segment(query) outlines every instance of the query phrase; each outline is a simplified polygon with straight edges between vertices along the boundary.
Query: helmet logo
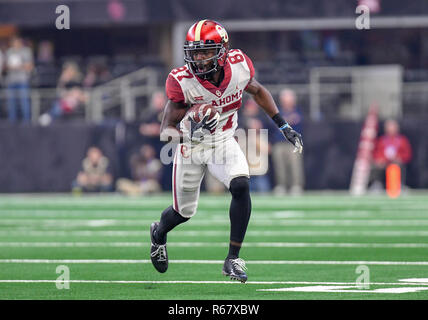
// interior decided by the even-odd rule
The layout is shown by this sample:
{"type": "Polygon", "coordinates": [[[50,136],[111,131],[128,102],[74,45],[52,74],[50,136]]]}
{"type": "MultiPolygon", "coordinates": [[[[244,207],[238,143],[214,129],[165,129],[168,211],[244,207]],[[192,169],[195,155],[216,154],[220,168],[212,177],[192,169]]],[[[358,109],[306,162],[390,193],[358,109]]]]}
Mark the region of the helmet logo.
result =
{"type": "Polygon", "coordinates": [[[226,31],[222,26],[217,24],[215,27],[217,31],[221,37],[224,42],[228,42],[228,35],[226,31]]]}

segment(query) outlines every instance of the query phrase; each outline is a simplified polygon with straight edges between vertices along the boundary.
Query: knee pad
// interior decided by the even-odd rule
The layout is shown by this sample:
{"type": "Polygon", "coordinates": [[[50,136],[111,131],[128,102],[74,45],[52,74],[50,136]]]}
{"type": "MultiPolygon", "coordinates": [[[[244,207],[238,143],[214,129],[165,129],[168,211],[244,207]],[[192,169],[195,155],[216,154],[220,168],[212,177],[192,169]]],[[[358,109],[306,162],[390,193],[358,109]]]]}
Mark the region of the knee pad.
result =
{"type": "Polygon", "coordinates": [[[243,195],[249,194],[249,178],[245,176],[240,176],[231,180],[229,189],[233,197],[239,197],[243,195]]]}
{"type": "Polygon", "coordinates": [[[182,187],[183,191],[189,192],[193,192],[198,190],[200,187],[201,180],[200,177],[194,175],[194,174],[184,172],[182,182],[182,187]]]}
{"type": "Polygon", "coordinates": [[[196,206],[194,205],[186,205],[188,206],[184,206],[180,209],[180,213],[179,213],[182,218],[188,220],[196,214],[196,206]]]}

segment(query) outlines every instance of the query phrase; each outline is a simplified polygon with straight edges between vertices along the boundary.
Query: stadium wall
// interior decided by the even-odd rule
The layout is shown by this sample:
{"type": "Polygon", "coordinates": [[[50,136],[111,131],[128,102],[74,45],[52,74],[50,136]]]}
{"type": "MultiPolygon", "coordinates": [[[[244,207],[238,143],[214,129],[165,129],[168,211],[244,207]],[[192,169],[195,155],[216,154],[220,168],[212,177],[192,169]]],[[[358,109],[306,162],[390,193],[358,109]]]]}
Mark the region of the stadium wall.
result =
{"type": "MultiPolygon", "coordinates": [[[[110,161],[110,169],[115,178],[130,176],[129,165],[129,156],[144,143],[154,144],[158,153],[163,145],[155,138],[144,138],[138,132],[138,124],[122,124],[90,125],[78,123],[64,123],[47,127],[15,126],[4,124],[0,126],[0,192],[5,193],[32,192],[69,192],[73,181],[81,167],[81,162],[90,146],[95,145],[101,148],[110,161]]],[[[306,121],[304,128],[304,164],[306,181],[305,185],[307,190],[332,189],[348,189],[361,129],[363,122],[349,121],[306,121]]],[[[407,169],[407,185],[413,188],[428,188],[428,132],[424,130],[428,119],[406,119],[401,121],[402,131],[410,140],[413,150],[413,159],[407,169]]],[[[171,190],[171,165],[164,167],[162,182],[163,190],[171,190]]],[[[273,179],[273,171],[269,170],[270,179],[273,179]]]]}

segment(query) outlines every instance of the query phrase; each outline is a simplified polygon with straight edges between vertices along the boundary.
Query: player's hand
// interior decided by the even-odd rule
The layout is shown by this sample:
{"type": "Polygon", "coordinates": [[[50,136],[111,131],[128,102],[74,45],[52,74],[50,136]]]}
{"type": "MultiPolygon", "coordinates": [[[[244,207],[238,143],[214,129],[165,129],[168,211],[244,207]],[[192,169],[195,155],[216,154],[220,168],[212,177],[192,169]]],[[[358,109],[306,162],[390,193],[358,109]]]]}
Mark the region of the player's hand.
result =
{"type": "Polygon", "coordinates": [[[302,153],[303,149],[303,142],[301,134],[295,131],[291,126],[287,125],[284,129],[281,129],[282,132],[286,139],[294,145],[295,147],[293,151],[294,153],[299,152],[297,153],[302,153]]]}
{"type": "Polygon", "coordinates": [[[212,132],[216,127],[218,125],[220,116],[217,112],[212,119],[208,120],[211,112],[210,108],[199,123],[195,122],[191,116],[189,117],[191,124],[191,137],[192,141],[197,141],[199,142],[203,140],[204,129],[205,130],[209,130],[207,131],[212,132]]]}
{"type": "Polygon", "coordinates": [[[211,109],[208,109],[206,115],[205,113],[203,120],[200,122],[203,122],[203,128],[209,130],[210,132],[216,128],[219,122],[220,115],[218,112],[209,120],[208,120],[210,116],[211,112],[211,109]]]}
{"type": "MultiPolygon", "coordinates": [[[[202,128],[211,131],[215,129],[219,122],[220,115],[217,111],[214,116],[209,120],[211,113],[212,109],[208,109],[200,122],[195,124],[196,127],[195,130],[202,128]]],[[[194,116],[190,115],[190,120],[192,120],[193,122],[194,116]]]]}

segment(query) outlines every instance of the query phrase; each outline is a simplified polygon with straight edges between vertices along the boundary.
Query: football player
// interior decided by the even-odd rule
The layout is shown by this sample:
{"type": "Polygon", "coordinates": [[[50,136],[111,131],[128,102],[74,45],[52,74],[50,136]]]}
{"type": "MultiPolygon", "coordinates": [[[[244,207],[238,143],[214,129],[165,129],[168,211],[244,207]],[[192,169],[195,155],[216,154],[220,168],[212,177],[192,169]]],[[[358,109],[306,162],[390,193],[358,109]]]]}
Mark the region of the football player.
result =
{"type": "Polygon", "coordinates": [[[241,107],[243,91],[250,93],[257,103],[277,125],[287,140],[295,146],[295,151],[302,152],[303,146],[301,135],[293,129],[281,116],[271,94],[254,77],[253,63],[243,51],[229,48],[229,39],[225,28],[216,21],[208,20],[201,20],[192,25],[188,31],[184,47],[184,55],[185,65],[170,71],[166,81],[166,93],[168,98],[161,126],[161,140],[166,141],[171,135],[171,129],[182,136],[174,157],[172,182],[173,204],[164,210],[160,218],[160,222],[153,222],[150,228],[151,242],[151,260],[156,270],[162,273],[168,269],[167,240],[167,233],[180,224],[187,221],[196,213],[200,190],[200,184],[207,169],[229,189],[232,197],[229,212],[230,220],[230,237],[229,250],[223,266],[223,274],[244,283],[247,279],[245,263],[239,256],[251,213],[251,202],[249,190],[249,168],[245,157],[234,137],[234,133],[237,126],[237,111],[241,107]],[[203,115],[194,127],[206,129],[203,136],[193,137],[195,130],[186,130],[183,119],[190,106],[202,103],[210,104],[218,111],[218,115],[207,121],[209,114],[203,115]],[[223,155],[221,161],[214,161],[214,153],[223,155]],[[190,140],[184,139],[183,133],[190,134],[190,140]],[[188,162],[189,150],[192,154],[192,161],[188,162]],[[180,130],[176,128],[180,123],[180,130]]]}

